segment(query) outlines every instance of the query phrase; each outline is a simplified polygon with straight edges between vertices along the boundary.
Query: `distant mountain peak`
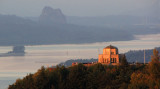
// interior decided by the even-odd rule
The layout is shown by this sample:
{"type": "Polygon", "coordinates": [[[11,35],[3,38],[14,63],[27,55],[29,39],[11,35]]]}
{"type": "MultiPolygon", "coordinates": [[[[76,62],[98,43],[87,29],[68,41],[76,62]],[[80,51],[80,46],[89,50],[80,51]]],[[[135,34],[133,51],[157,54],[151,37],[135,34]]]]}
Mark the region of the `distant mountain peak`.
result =
{"type": "Polygon", "coordinates": [[[44,7],[41,14],[39,18],[39,22],[42,23],[48,24],[57,23],[62,24],[66,24],[66,18],[64,14],[62,13],[61,9],[54,9],[51,7],[48,6],[44,7]]]}

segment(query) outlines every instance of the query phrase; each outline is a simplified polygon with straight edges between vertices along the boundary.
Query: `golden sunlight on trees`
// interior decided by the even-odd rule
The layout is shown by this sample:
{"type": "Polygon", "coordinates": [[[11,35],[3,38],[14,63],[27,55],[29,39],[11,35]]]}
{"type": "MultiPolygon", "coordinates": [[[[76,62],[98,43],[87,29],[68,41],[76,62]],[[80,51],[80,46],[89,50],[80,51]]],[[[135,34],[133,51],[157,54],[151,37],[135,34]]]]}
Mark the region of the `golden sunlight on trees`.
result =
{"type": "Polygon", "coordinates": [[[155,48],[153,51],[153,55],[151,57],[151,63],[150,61],[148,68],[149,66],[148,70],[151,78],[152,83],[151,81],[151,88],[155,88],[160,89],[160,64],[159,57],[160,59],[159,54],[159,53],[155,48]]]}
{"type": "Polygon", "coordinates": [[[132,83],[129,85],[129,89],[160,89],[160,67],[159,54],[157,50],[155,48],[153,51],[153,54],[151,58],[151,62],[149,63],[143,71],[138,71],[134,73],[132,73],[130,82],[132,83]]]}
{"type": "Polygon", "coordinates": [[[14,84],[10,85],[8,89],[160,89],[160,66],[159,55],[158,50],[154,49],[150,64],[143,65],[145,64],[134,64],[130,65],[127,61],[125,55],[123,56],[121,60],[122,64],[113,66],[114,65],[104,65],[100,63],[90,66],[84,66],[83,64],[79,64],[74,66],[67,67],[67,68],[63,66],[58,66],[55,68],[47,68],[43,67],[40,69],[34,74],[30,74],[25,77],[22,79],[17,79],[17,80],[14,84]]]}
{"type": "Polygon", "coordinates": [[[150,80],[149,75],[148,74],[144,74],[140,72],[136,73],[133,73],[131,76],[131,82],[130,80],[131,83],[128,88],[131,89],[145,89],[149,88],[148,84],[150,80]]]}

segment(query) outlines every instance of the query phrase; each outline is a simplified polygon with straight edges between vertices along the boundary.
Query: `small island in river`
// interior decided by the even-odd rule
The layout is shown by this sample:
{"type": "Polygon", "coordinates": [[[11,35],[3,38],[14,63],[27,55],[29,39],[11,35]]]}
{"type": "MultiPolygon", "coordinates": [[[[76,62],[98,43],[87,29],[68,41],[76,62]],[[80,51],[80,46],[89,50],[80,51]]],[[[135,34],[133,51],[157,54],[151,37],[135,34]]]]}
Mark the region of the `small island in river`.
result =
{"type": "Polygon", "coordinates": [[[23,46],[14,46],[13,49],[13,51],[10,51],[6,53],[1,53],[0,56],[1,57],[16,56],[24,56],[25,54],[25,47],[23,46]]]}

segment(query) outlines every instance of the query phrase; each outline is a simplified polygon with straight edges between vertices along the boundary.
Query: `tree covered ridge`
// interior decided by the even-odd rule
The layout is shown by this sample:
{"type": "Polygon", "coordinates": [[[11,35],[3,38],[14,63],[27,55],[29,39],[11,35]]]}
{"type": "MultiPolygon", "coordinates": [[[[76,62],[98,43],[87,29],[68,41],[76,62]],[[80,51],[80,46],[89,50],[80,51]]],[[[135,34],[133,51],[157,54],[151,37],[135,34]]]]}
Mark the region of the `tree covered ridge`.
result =
{"type": "Polygon", "coordinates": [[[92,66],[88,67],[84,66],[83,64],[79,64],[75,66],[67,67],[67,68],[63,66],[58,66],[54,69],[41,67],[35,74],[29,74],[25,77],[22,79],[17,79],[15,83],[11,85],[10,85],[8,89],[160,89],[160,59],[158,51],[154,48],[152,57],[150,63],[145,65],[141,64],[131,65],[128,64],[125,55],[122,59],[121,58],[122,62],[120,65],[114,66],[109,66],[100,64],[96,64],[92,66]]]}
{"type": "MultiPolygon", "coordinates": [[[[144,50],[131,50],[125,53],[126,57],[129,62],[135,62],[136,61],[142,63],[144,62],[144,50]]],[[[145,49],[145,56],[146,62],[150,62],[151,56],[152,54],[153,56],[153,50],[155,49],[145,49]]],[[[157,50],[160,51],[160,47],[156,47],[157,50]]]]}

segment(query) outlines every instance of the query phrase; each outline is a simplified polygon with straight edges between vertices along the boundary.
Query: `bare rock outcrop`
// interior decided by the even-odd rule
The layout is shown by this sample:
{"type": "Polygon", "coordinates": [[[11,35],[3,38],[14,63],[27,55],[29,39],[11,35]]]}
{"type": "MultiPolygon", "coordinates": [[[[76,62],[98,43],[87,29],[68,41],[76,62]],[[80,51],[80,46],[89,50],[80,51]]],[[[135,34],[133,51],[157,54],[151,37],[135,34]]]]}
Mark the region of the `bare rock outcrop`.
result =
{"type": "Polygon", "coordinates": [[[66,24],[66,17],[65,16],[60,9],[54,9],[50,7],[46,6],[42,11],[42,12],[39,18],[39,22],[41,23],[48,24],[52,24],[56,23],[61,24],[66,24]]]}

